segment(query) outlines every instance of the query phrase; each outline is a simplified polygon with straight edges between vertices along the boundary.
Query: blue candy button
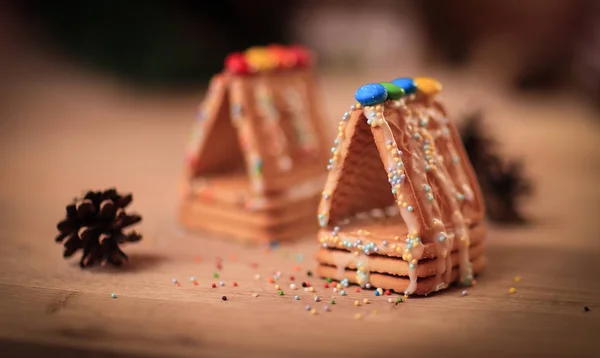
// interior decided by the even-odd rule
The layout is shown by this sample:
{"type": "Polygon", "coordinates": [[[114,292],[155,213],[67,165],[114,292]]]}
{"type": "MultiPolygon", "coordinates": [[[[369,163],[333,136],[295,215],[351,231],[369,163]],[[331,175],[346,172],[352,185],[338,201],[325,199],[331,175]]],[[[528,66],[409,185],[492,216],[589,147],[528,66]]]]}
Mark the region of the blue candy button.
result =
{"type": "Polygon", "coordinates": [[[416,92],[417,88],[415,81],[411,78],[400,78],[393,80],[391,83],[403,89],[406,95],[412,94],[416,92]]]}
{"type": "Polygon", "coordinates": [[[354,97],[361,105],[365,106],[369,106],[384,102],[387,98],[387,90],[383,85],[379,84],[368,84],[359,88],[356,92],[354,97]]]}

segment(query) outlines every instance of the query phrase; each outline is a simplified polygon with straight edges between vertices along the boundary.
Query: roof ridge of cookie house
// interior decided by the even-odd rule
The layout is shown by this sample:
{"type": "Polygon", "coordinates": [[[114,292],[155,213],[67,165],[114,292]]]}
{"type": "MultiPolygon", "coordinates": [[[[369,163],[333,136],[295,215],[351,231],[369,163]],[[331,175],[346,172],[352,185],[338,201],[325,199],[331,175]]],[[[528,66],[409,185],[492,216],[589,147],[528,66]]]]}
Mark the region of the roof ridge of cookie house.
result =
{"type": "MultiPolygon", "coordinates": [[[[444,108],[434,99],[443,89],[439,82],[430,78],[399,78],[394,81],[368,84],[361,87],[355,93],[356,103],[343,116],[338,127],[338,134],[331,149],[332,155],[328,167],[329,173],[318,211],[318,218],[321,229],[320,238],[322,245],[332,247],[348,244],[336,237],[337,223],[356,215],[394,207],[409,230],[405,238],[397,238],[402,241],[403,258],[414,268],[423,252],[422,237],[435,242],[441,252],[446,256],[456,237],[461,248],[460,282],[472,281],[472,276],[468,254],[469,240],[468,223],[482,220],[484,208],[481,193],[455,127],[448,121],[444,108]],[[383,189],[391,194],[382,194],[383,189]]],[[[355,243],[357,250],[368,253],[372,248],[365,244],[355,243]]]]}

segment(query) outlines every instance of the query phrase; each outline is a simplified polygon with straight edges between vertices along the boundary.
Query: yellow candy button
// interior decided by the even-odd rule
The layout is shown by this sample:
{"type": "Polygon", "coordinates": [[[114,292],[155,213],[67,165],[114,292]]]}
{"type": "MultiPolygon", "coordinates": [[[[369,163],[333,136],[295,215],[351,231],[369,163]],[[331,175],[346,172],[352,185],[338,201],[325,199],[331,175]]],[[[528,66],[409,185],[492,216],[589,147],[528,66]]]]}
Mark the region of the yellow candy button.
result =
{"type": "Polygon", "coordinates": [[[248,49],[245,53],[246,59],[249,65],[253,71],[264,71],[274,69],[277,65],[277,60],[270,51],[263,47],[255,47],[248,49]]]}
{"type": "Polygon", "coordinates": [[[428,97],[434,96],[442,91],[443,87],[441,83],[436,80],[432,78],[426,77],[418,77],[413,79],[416,84],[418,92],[423,94],[428,97]]]}

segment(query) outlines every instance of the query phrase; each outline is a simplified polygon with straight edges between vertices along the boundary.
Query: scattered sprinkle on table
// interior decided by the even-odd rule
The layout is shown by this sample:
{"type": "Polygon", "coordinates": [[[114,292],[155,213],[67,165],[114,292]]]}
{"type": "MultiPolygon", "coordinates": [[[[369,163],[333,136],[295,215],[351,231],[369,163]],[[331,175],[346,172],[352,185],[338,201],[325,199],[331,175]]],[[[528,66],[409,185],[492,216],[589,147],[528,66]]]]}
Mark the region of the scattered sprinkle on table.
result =
{"type": "Polygon", "coordinates": [[[314,308],[310,310],[311,315],[316,315],[317,313],[316,308],[315,310],[314,308]]]}
{"type": "Polygon", "coordinates": [[[335,293],[338,291],[337,287],[334,287],[333,290],[334,294],[335,293]]]}
{"type": "Polygon", "coordinates": [[[363,301],[364,304],[369,304],[369,302],[368,298],[364,298],[363,301]]]}
{"type": "Polygon", "coordinates": [[[403,302],[403,298],[402,297],[398,297],[397,299],[397,303],[402,303],[403,302]]]}
{"type": "Polygon", "coordinates": [[[357,293],[361,291],[359,287],[355,287],[354,292],[358,292],[357,293]]]}
{"type": "Polygon", "coordinates": [[[236,287],[238,286],[238,283],[237,282],[233,282],[233,286],[236,287]]]}
{"type": "Polygon", "coordinates": [[[362,316],[360,313],[356,313],[354,316],[355,321],[356,320],[359,320],[362,316]]]}
{"type": "Polygon", "coordinates": [[[268,280],[269,283],[274,283],[275,281],[276,280],[272,277],[269,277],[268,280]]]}
{"type": "Polygon", "coordinates": [[[195,277],[191,276],[193,277],[190,277],[190,282],[191,282],[195,281],[195,277]]]}
{"type": "Polygon", "coordinates": [[[336,303],[335,300],[336,299],[331,299],[330,303],[332,304],[332,305],[336,303]]]}
{"type": "Polygon", "coordinates": [[[329,284],[328,283],[324,283],[323,287],[325,288],[329,288],[329,284]]]}
{"type": "Polygon", "coordinates": [[[519,276],[515,276],[513,280],[514,280],[515,283],[517,283],[521,281],[521,277],[519,276]]]}
{"type": "Polygon", "coordinates": [[[319,302],[320,300],[319,296],[315,296],[314,299],[315,302],[319,302]]]}
{"type": "Polygon", "coordinates": [[[219,274],[218,273],[214,273],[213,276],[215,278],[219,278],[219,274]]]}
{"type": "Polygon", "coordinates": [[[302,268],[298,265],[295,265],[293,269],[298,272],[301,271],[302,268]]]}
{"type": "Polygon", "coordinates": [[[311,271],[310,270],[306,272],[306,275],[310,277],[312,277],[312,275],[313,275],[311,271]]]}
{"type": "Polygon", "coordinates": [[[329,306],[325,305],[327,306],[324,306],[324,311],[329,312],[330,310],[329,306]]]}
{"type": "Polygon", "coordinates": [[[295,296],[294,297],[295,300],[299,300],[301,298],[297,295],[295,296]]]}
{"type": "Polygon", "coordinates": [[[259,274],[255,274],[254,278],[256,279],[254,280],[259,280],[261,276],[259,274]]]}
{"type": "Polygon", "coordinates": [[[211,286],[212,288],[216,288],[217,286],[214,282],[211,286]]]}
{"type": "Polygon", "coordinates": [[[296,259],[298,262],[302,262],[304,258],[303,254],[301,253],[297,253],[296,255],[296,259]]]}
{"type": "Polygon", "coordinates": [[[296,278],[292,275],[290,275],[289,279],[290,281],[294,281],[295,279],[296,278]]]}
{"type": "Polygon", "coordinates": [[[296,285],[292,283],[291,285],[290,283],[290,289],[292,290],[296,290],[297,289],[296,285]]]}
{"type": "Polygon", "coordinates": [[[343,290],[341,290],[340,293],[341,296],[346,296],[346,292],[343,290]]]}
{"type": "Polygon", "coordinates": [[[220,281],[219,284],[221,287],[225,286],[225,283],[222,281],[220,281]]]}
{"type": "Polygon", "coordinates": [[[315,290],[313,286],[310,286],[308,289],[309,292],[314,292],[314,290],[315,290]]]}
{"type": "Polygon", "coordinates": [[[111,298],[114,298],[112,299],[117,298],[116,294],[115,293],[111,293],[111,298]]]}
{"type": "Polygon", "coordinates": [[[509,289],[509,294],[513,294],[516,293],[516,288],[512,287],[509,289]]]}
{"type": "Polygon", "coordinates": [[[275,290],[280,290],[280,286],[277,284],[274,286],[275,290]]]}
{"type": "Polygon", "coordinates": [[[178,280],[174,278],[173,277],[172,282],[173,284],[177,284],[178,282],[178,280]]]}
{"type": "Polygon", "coordinates": [[[332,279],[331,278],[327,278],[325,279],[327,283],[331,283],[332,281],[332,279]]]}
{"type": "Polygon", "coordinates": [[[584,312],[589,312],[590,310],[590,309],[588,306],[584,306],[584,312]]]}
{"type": "Polygon", "coordinates": [[[360,304],[361,303],[357,300],[355,300],[354,303],[355,306],[359,306],[360,304]]]}
{"type": "Polygon", "coordinates": [[[375,291],[374,294],[376,296],[380,296],[380,295],[379,291],[375,291]]]}
{"type": "Polygon", "coordinates": [[[461,293],[461,296],[466,296],[468,294],[467,290],[463,290],[461,293]]]}
{"type": "Polygon", "coordinates": [[[365,288],[370,289],[372,287],[370,283],[366,283],[365,286],[365,288]]]}
{"type": "Polygon", "coordinates": [[[311,307],[310,305],[306,305],[305,308],[307,311],[310,311],[311,307]]]}
{"type": "Polygon", "coordinates": [[[388,300],[388,303],[393,303],[393,299],[392,298],[388,298],[387,302],[388,300]]]}
{"type": "Polygon", "coordinates": [[[304,289],[305,288],[308,287],[306,282],[302,282],[301,285],[304,289]]]}
{"type": "Polygon", "coordinates": [[[252,297],[255,298],[259,297],[259,294],[255,292],[255,293],[252,294],[252,297]]]}
{"type": "Polygon", "coordinates": [[[284,292],[281,290],[280,289],[278,293],[280,296],[284,295],[284,292]]]}
{"type": "Polygon", "coordinates": [[[222,296],[222,298],[220,298],[224,301],[227,301],[228,300],[227,296],[222,296]]]}
{"type": "Polygon", "coordinates": [[[374,310],[373,309],[372,314],[377,315],[378,314],[378,310],[374,310]]]}
{"type": "Polygon", "coordinates": [[[379,296],[383,295],[383,289],[381,288],[377,288],[376,292],[380,293],[379,294],[379,296]]]}
{"type": "Polygon", "coordinates": [[[391,291],[390,290],[386,290],[385,293],[385,295],[389,295],[387,296],[391,295],[391,291]]]}
{"type": "Polygon", "coordinates": [[[344,287],[339,283],[336,285],[336,287],[339,291],[340,290],[344,287]]]}

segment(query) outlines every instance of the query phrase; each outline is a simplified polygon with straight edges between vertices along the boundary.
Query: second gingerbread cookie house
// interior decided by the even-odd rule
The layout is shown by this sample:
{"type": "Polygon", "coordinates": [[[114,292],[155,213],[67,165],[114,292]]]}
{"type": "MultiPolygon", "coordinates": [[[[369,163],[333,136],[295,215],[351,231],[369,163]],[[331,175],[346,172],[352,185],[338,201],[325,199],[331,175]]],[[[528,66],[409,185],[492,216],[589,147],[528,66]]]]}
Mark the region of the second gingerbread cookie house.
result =
{"type": "Polygon", "coordinates": [[[360,88],[355,95],[358,102],[342,118],[333,151],[329,174],[318,212],[320,224],[319,240],[322,246],[317,256],[319,275],[375,288],[388,289],[407,294],[426,294],[443,289],[455,281],[470,285],[474,275],[485,268],[484,243],[485,229],[483,201],[477,181],[456,129],[443,106],[435,99],[442,86],[437,81],[426,78],[401,78],[394,81],[367,85],[360,88]]]}
{"type": "Polygon", "coordinates": [[[228,56],[225,62],[225,70],[212,78],[206,98],[200,106],[187,159],[185,190],[180,212],[180,218],[185,227],[248,241],[292,240],[317,231],[314,214],[325,178],[321,169],[327,161],[326,144],[322,129],[311,59],[308,51],[299,47],[270,46],[265,48],[255,48],[228,56]]]}

